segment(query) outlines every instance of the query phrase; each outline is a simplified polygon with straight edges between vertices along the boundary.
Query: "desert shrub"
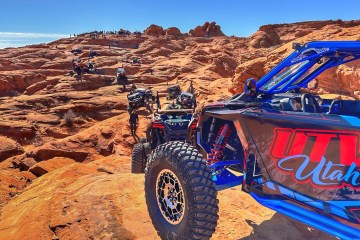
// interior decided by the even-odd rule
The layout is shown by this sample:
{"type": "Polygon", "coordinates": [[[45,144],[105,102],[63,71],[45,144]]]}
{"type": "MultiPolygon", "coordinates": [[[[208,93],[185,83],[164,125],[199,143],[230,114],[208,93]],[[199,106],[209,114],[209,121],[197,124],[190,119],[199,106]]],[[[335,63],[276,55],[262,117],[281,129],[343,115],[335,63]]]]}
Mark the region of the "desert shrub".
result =
{"type": "Polygon", "coordinates": [[[63,124],[68,127],[72,127],[74,125],[74,121],[76,117],[76,114],[71,110],[69,110],[64,114],[63,119],[63,124]]]}

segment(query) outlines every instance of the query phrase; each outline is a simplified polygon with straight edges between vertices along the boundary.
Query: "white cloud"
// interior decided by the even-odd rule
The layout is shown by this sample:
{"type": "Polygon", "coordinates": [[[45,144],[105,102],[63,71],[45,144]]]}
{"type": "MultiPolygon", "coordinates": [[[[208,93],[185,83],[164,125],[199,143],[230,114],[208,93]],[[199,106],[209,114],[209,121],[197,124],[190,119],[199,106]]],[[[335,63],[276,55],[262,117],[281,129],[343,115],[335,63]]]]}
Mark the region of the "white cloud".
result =
{"type": "Polygon", "coordinates": [[[22,44],[20,44],[16,42],[12,41],[13,42],[7,42],[4,41],[0,42],[0,49],[11,47],[16,47],[25,46],[22,44]]]}
{"type": "Polygon", "coordinates": [[[0,50],[1,48],[12,47],[18,47],[27,45],[43,43],[47,43],[61,38],[69,37],[69,35],[68,34],[48,33],[30,33],[10,32],[0,32],[0,50]]]}
{"type": "Polygon", "coordinates": [[[22,38],[62,38],[70,36],[67,34],[49,33],[30,33],[12,32],[0,32],[0,38],[4,38],[2,37],[9,38],[17,37],[22,38]]]}
{"type": "MultiPolygon", "coordinates": [[[[0,43],[3,42],[9,42],[9,40],[9,39],[0,39],[0,43]]],[[[22,40],[18,39],[14,39],[10,40],[12,42],[19,42],[22,40]]]]}

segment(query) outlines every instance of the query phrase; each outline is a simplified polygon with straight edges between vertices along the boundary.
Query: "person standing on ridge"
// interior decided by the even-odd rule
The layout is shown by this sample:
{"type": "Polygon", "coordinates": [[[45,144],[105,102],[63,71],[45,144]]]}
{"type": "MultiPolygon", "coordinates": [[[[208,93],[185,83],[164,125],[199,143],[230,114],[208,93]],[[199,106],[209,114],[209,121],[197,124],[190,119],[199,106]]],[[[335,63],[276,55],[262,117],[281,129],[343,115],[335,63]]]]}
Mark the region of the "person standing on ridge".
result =
{"type": "Polygon", "coordinates": [[[137,124],[139,123],[139,119],[138,115],[134,109],[132,112],[131,110],[129,121],[130,125],[131,133],[133,136],[136,136],[137,124]]]}

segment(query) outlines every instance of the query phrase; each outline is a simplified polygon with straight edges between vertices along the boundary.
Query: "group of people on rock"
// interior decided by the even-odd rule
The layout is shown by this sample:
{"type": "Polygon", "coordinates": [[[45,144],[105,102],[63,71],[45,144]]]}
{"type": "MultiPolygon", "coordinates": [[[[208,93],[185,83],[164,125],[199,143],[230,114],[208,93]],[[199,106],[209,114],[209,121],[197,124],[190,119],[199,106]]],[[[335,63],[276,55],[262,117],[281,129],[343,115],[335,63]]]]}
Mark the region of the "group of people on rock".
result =
{"type": "Polygon", "coordinates": [[[79,76],[81,76],[83,72],[83,70],[86,66],[86,65],[83,61],[79,60],[73,60],[72,63],[74,72],[79,76]]]}
{"type": "MultiPolygon", "coordinates": [[[[99,31],[87,32],[80,34],[76,35],[79,36],[90,35],[91,38],[96,39],[102,38],[106,39],[106,35],[116,35],[120,36],[127,35],[125,36],[133,35],[139,37],[143,34],[139,31],[132,32],[127,30],[121,29],[117,31],[99,31]]],[[[74,36],[75,37],[76,37],[75,33],[74,35],[70,34],[70,37],[74,36]]]]}
{"type": "Polygon", "coordinates": [[[82,77],[83,73],[92,73],[96,72],[96,67],[94,63],[92,62],[86,62],[86,63],[80,60],[75,60],[75,58],[72,62],[73,67],[73,71],[69,74],[71,75],[75,75],[79,77],[82,77]]]}

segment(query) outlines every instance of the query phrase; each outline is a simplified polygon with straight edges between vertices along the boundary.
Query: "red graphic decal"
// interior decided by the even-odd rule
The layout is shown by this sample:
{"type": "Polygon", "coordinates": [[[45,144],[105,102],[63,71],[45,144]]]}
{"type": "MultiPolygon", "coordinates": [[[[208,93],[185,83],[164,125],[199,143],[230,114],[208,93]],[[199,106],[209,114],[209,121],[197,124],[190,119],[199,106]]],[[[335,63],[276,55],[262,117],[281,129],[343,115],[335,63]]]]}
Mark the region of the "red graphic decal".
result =
{"type": "Polygon", "coordinates": [[[350,209],[350,210],[353,214],[355,218],[356,218],[359,223],[360,223],[360,218],[359,220],[360,212],[360,208],[354,208],[350,209]]]}
{"type": "Polygon", "coordinates": [[[347,186],[356,189],[360,189],[360,148],[359,143],[360,137],[359,133],[343,131],[333,131],[306,129],[284,129],[278,128],[274,130],[274,138],[269,150],[269,154],[278,169],[283,172],[292,176],[295,182],[300,184],[309,183],[318,188],[340,188],[347,186]]]}
{"type": "Polygon", "coordinates": [[[275,161],[289,156],[303,154],[305,146],[308,142],[310,137],[312,137],[313,146],[309,157],[312,162],[319,162],[325,154],[331,141],[335,141],[339,142],[340,153],[336,154],[338,159],[333,159],[331,160],[349,167],[353,162],[360,166],[360,159],[359,134],[351,132],[339,131],[314,130],[310,129],[284,129],[278,128],[274,130],[276,132],[272,143],[270,147],[270,155],[275,161]]]}

